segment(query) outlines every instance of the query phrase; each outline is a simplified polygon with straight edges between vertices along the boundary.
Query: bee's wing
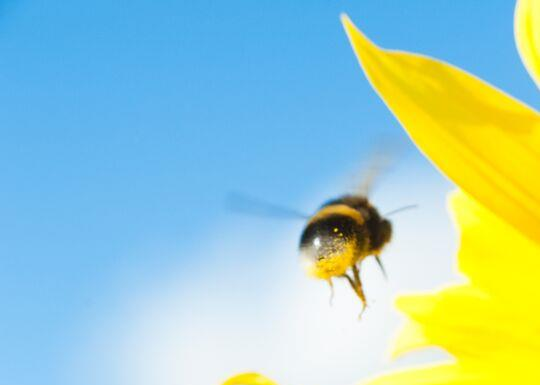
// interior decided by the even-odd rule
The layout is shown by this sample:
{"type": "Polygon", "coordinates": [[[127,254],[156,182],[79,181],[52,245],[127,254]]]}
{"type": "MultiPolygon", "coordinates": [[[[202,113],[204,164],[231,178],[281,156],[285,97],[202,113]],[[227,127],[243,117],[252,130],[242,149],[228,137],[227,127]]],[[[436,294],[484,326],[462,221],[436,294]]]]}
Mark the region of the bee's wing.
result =
{"type": "Polygon", "coordinates": [[[309,218],[309,216],[305,214],[295,210],[268,202],[236,192],[234,193],[230,192],[226,199],[226,204],[227,208],[237,213],[270,218],[271,217],[285,219],[300,219],[305,220],[309,218]]]}
{"type": "Polygon", "coordinates": [[[388,171],[394,163],[394,156],[391,156],[388,151],[378,151],[373,153],[370,157],[367,165],[362,168],[359,177],[359,182],[354,190],[356,194],[364,196],[369,196],[378,179],[388,171]]]}

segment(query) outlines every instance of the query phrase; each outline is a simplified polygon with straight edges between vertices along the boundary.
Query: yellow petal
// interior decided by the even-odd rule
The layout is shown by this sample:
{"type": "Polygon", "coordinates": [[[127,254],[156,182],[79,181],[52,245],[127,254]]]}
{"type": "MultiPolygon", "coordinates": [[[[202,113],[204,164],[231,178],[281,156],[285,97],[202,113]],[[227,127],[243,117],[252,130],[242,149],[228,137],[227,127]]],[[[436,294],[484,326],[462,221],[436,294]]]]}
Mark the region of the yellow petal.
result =
{"type": "Polygon", "coordinates": [[[264,376],[257,373],[244,373],[232,377],[221,384],[224,385],[276,385],[278,384],[264,376]]]}
{"type": "MultiPolygon", "coordinates": [[[[436,345],[443,348],[456,357],[469,362],[481,362],[485,365],[497,366],[502,362],[508,362],[506,366],[519,367],[535,367],[540,359],[540,337],[539,310],[533,306],[526,309],[514,309],[513,304],[501,302],[487,295],[479,289],[469,285],[451,287],[430,295],[416,295],[400,297],[397,303],[398,308],[405,313],[417,324],[422,325],[421,332],[405,338],[406,343],[415,348],[436,345]]],[[[403,346],[398,346],[398,350],[403,350],[403,346]]]]}
{"type": "Polygon", "coordinates": [[[452,286],[434,294],[412,295],[399,297],[396,306],[410,318],[396,339],[392,352],[394,356],[421,348],[437,346],[446,350],[462,363],[475,366],[476,370],[501,373],[500,368],[505,368],[505,373],[518,372],[527,374],[529,383],[533,376],[540,382],[537,366],[540,358],[540,289],[534,274],[540,270],[540,247],[462,192],[458,191],[451,195],[450,205],[461,233],[461,239],[458,257],[460,270],[466,274],[471,283],[452,286]]]}
{"type": "Polygon", "coordinates": [[[512,367],[506,367],[504,364],[495,369],[476,364],[467,364],[456,362],[457,363],[442,364],[395,372],[381,376],[362,384],[367,385],[498,385],[521,384],[537,384],[539,379],[537,374],[537,370],[517,371],[512,367]]]}
{"type": "Polygon", "coordinates": [[[540,86],[540,1],[536,0],[519,0],[516,6],[514,28],[516,43],[518,50],[523,61],[532,78],[534,79],[538,86],[540,86]]]}
{"type": "Polygon", "coordinates": [[[481,373],[476,373],[457,364],[444,364],[440,365],[402,371],[380,376],[372,380],[365,383],[365,385],[489,385],[495,385],[499,382],[493,382],[493,378],[489,379],[481,373]]]}
{"type": "MultiPolygon", "coordinates": [[[[462,192],[455,192],[450,199],[450,206],[461,235],[458,257],[459,269],[470,279],[471,283],[504,302],[512,304],[512,308],[519,306],[527,308],[540,309],[540,286],[534,276],[531,277],[531,272],[540,272],[540,247],[522,234],[480,205],[462,192]]],[[[540,311],[536,313],[540,320],[540,311]]]]}
{"type": "Polygon", "coordinates": [[[431,342],[424,332],[423,325],[414,321],[407,321],[406,323],[399,332],[391,348],[390,354],[392,358],[396,358],[406,353],[423,348],[434,346],[434,342],[431,342]]]}
{"type": "Polygon", "coordinates": [[[347,17],[343,16],[342,21],[354,50],[370,82],[421,150],[449,177],[472,196],[536,242],[540,243],[540,142],[540,115],[534,110],[481,80],[455,67],[424,56],[381,49],[368,40],[352,23],[347,17]]]}

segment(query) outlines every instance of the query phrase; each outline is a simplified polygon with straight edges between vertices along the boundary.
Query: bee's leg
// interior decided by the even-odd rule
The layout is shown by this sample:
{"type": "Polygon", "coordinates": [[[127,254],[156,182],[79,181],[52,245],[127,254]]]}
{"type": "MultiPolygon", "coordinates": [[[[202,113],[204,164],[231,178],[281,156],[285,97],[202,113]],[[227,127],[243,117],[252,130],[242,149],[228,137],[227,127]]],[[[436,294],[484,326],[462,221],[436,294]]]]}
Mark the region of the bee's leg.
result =
{"type": "Polygon", "coordinates": [[[334,297],[334,288],[333,283],[331,278],[330,277],[327,281],[329,285],[331,294],[330,295],[329,301],[329,305],[332,306],[334,297]]]}
{"type": "Polygon", "coordinates": [[[346,278],[352,288],[361,301],[362,303],[362,309],[359,315],[359,319],[361,317],[367,306],[366,298],[363,290],[359,275],[359,271],[357,267],[353,265],[353,279],[347,274],[343,274],[342,277],[346,278]]]}
{"type": "Polygon", "coordinates": [[[367,303],[365,295],[363,290],[362,283],[360,277],[359,268],[357,265],[353,265],[352,268],[355,286],[355,291],[358,296],[362,302],[362,309],[359,315],[360,319],[362,315],[367,307],[367,303]]]}
{"type": "Polygon", "coordinates": [[[385,279],[389,279],[388,278],[386,271],[382,262],[379,255],[374,255],[374,257],[377,263],[380,268],[385,279]]]}

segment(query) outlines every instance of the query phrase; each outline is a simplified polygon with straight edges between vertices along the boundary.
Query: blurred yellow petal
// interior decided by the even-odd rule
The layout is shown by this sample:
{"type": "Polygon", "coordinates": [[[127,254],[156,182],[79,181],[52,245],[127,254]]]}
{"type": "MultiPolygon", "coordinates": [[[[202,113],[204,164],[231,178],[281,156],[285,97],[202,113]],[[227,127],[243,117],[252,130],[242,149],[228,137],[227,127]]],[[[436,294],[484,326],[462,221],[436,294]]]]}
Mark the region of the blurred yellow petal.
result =
{"type": "MultiPolygon", "coordinates": [[[[444,349],[458,359],[459,363],[478,373],[497,373],[491,383],[519,383],[517,373],[521,374],[526,383],[540,383],[540,372],[538,368],[540,345],[540,289],[535,275],[540,269],[540,247],[459,190],[450,196],[450,207],[461,235],[458,259],[460,270],[466,274],[470,283],[450,287],[433,294],[408,295],[398,298],[396,305],[409,319],[396,340],[392,350],[394,356],[421,348],[437,346],[444,349]]],[[[461,383],[461,379],[449,383],[461,383]]],[[[410,373],[414,378],[415,370],[410,373]]]]}
{"type": "Polygon", "coordinates": [[[365,385],[489,385],[493,385],[492,379],[485,378],[473,370],[469,370],[457,364],[441,364],[443,365],[432,366],[407,370],[393,373],[381,376],[366,382],[365,385]]]}
{"type": "Polygon", "coordinates": [[[277,385],[277,383],[271,380],[264,376],[257,373],[243,373],[230,378],[226,381],[221,384],[224,385],[277,385]]]}
{"type": "Polygon", "coordinates": [[[481,361],[487,364],[497,364],[508,359],[508,353],[514,356],[522,356],[518,366],[536,365],[539,357],[536,352],[540,351],[540,326],[537,321],[540,316],[540,311],[534,307],[527,309],[513,309],[512,304],[497,301],[471,285],[464,285],[445,289],[435,294],[426,295],[404,296],[399,299],[397,305],[412,321],[422,325],[422,333],[417,335],[414,347],[437,345],[462,360],[481,361]],[[510,352],[508,346],[512,347],[510,352]]]}
{"type": "Polygon", "coordinates": [[[399,332],[395,341],[394,342],[390,352],[392,358],[396,358],[406,353],[425,347],[434,346],[434,343],[430,341],[424,332],[423,325],[414,321],[408,321],[399,332]]]}
{"type": "Polygon", "coordinates": [[[536,0],[519,0],[516,6],[514,27],[516,43],[521,57],[529,73],[540,88],[540,1],[536,0]]]}
{"type": "Polygon", "coordinates": [[[460,245],[458,255],[458,261],[459,269],[470,279],[471,283],[506,302],[513,302],[513,307],[520,306],[527,308],[540,309],[540,286],[535,278],[526,278],[534,271],[540,272],[540,247],[510,225],[463,193],[457,192],[450,197],[450,205],[457,225],[460,230],[460,245]]]}
{"type": "Polygon", "coordinates": [[[521,371],[511,366],[506,366],[503,362],[495,371],[493,367],[485,367],[480,364],[472,363],[462,363],[456,362],[409,369],[380,376],[374,379],[364,382],[363,385],[489,385],[538,384],[539,379],[536,373],[529,371],[521,371]]]}
{"type": "Polygon", "coordinates": [[[540,151],[540,115],[536,111],[481,80],[453,66],[424,56],[401,52],[384,50],[376,46],[357,29],[347,17],[343,16],[342,21],[353,48],[371,84],[423,152],[448,176],[472,196],[536,242],[540,243],[540,151]]]}

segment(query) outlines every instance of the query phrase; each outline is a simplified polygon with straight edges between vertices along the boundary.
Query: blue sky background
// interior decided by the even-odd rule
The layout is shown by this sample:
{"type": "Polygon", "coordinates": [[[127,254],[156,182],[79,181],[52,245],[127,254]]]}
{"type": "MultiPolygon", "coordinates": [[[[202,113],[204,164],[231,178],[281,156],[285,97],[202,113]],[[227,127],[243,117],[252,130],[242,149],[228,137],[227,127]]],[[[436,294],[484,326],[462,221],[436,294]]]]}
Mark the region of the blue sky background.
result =
{"type": "MultiPolygon", "coordinates": [[[[395,185],[407,185],[405,197],[398,186],[385,195],[388,209],[412,202],[429,207],[426,198],[441,204],[449,187],[407,142],[406,136],[363,78],[338,19],[343,10],[373,39],[382,46],[420,52],[443,59],[471,71],[534,106],[539,106],[538,92],[519,60],[513,41],[513,1],[494,1],[280,1],[70,1],[0,1],[0,126],[2,131],[0,149],[0,384],[63,384],[78,376],[70,360],[97,328],[132,289],[141,292],[174,270],[180,279],[195,276],[204,281],[206,269],[221,259],[219,249],[205,255],[192,252],[219,239],[233,227],[263,241],[277,238],[282,225],[234,219],[222,206],[228,191],[241,191],[309,212],[326,193],[337,193],[380,138],[401,144],[405,150],[394,173],[395,185]]],[[[230,264],[253,263],[254,256],[237,254],[230,264]]]]}

